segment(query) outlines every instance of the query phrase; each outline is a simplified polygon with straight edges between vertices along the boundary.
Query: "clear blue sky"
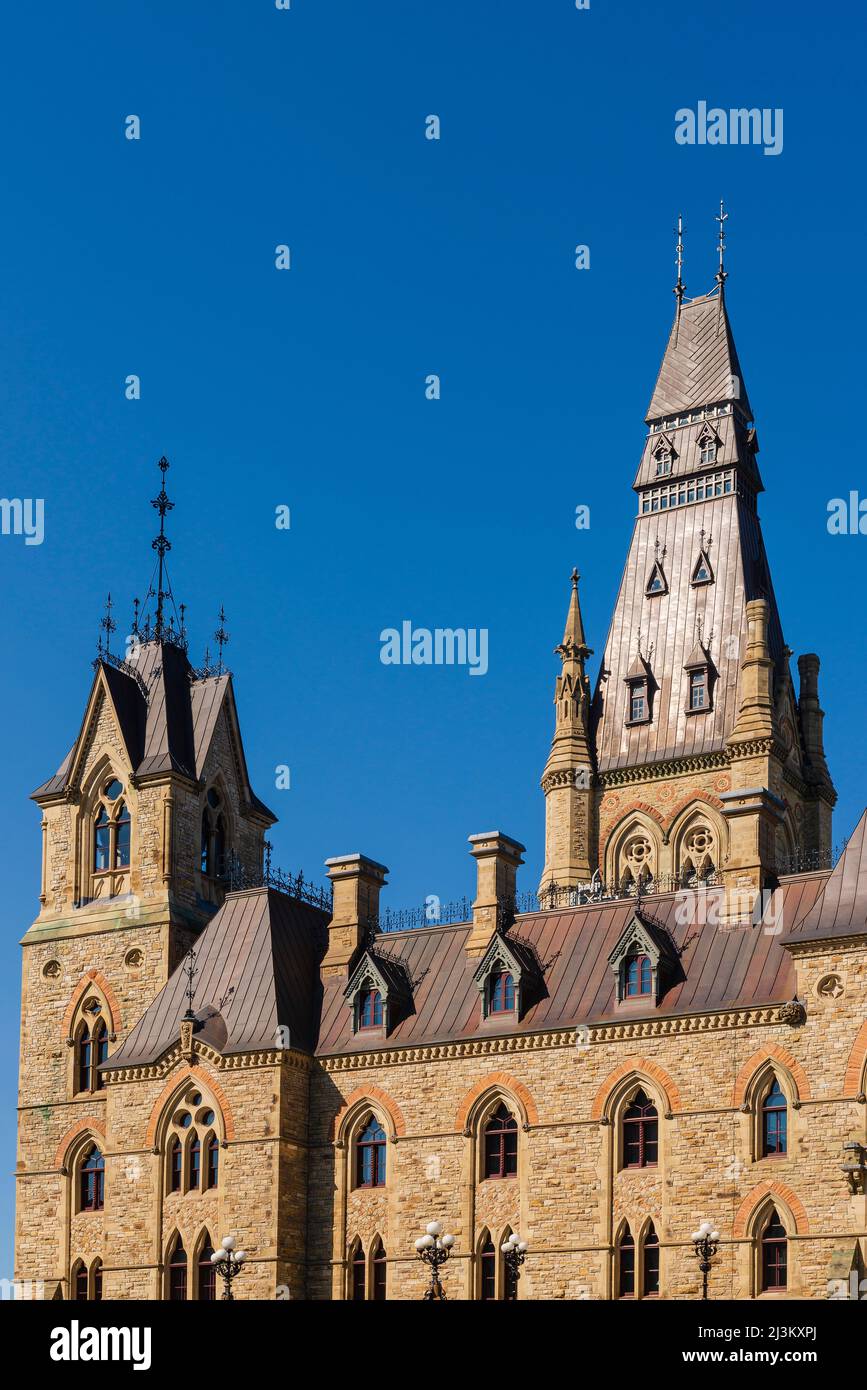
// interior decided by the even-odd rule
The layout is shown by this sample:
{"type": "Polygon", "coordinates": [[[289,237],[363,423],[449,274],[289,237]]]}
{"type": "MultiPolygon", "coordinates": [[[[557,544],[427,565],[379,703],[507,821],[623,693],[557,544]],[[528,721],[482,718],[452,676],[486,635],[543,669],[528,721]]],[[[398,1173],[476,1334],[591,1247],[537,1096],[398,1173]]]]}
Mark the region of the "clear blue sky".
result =
{"type": "MultiPolygon", "coordinates": [[[[859,413],[864,387],[863,7],[854,4],[594,0],[582,13],[568,0],[294,0],[286,13],[267,0],[46,1],[6,10],[0,46],[3,217],[0,229],[2,495],[45,498],[45,543],[0,536],[4,859],[2,1151],[6,1174],[14,1167],[19,941],[38,908],[40,819],[28,793],[56,768],[80,726],[104,595],[110,588],[123,621],[150,578],[158,456],[169,455],[173,584],[187,604],[196,660],[225,602],[243,731],[254,788],[279,814],[275,861],[318,877],[325,857],[358,849],[390,865],[393,907],[472,891],[467,835],[498,826],[529,846],[523,884],[534,887],[542,863],[543,799],[537,784],[550,740],[552,687],[572,565],[580,566],[587,639],[600,653],[634,516],[633,482],[646,408],[671,319],[675,218],[685,215],[687,294],[712,287],[718,198],[729,206],[729,308],[761,439],[762,519],[788,644],[820,653],[829,763],[840,792],[834,834],[849,834],[864,804],[864,562],[867,539],[826,534],[827,499],[867,487],[859,413]],[[483,679],[456,668],[390,668],[379,663],[379,631],[407,619],[424,626],[487,627],[491,668],[483,679]],[[784,108],[784,151],[675,144],[674,112],[698,104],[784,108]],[[276,244],[291,245],[292,270],[274,270],[276,244]],[[575,244],[591,246],[591,270],[574,270],[575,244]],[[442,376],[442,400],[425,400],[426,374],[442,376]],[[274,766],[291,766],[292,790],[274,789],[274,766]],[[577,504],[591,505],[591,531],[574,530],[577,504]],[[123,398],[128,374],[141,375],[141,401],[123,398]],[[424,139],[425,116],[441,117],[441,141],[424,139]],[[276,505],[291,506],[291,531],[274,528],[276,505]],[[141,117],[141,141],[123,138],[127,115],[141,117]]],[[[3,1231],[12,1231],[12,1181],[3,1180],[3,1231]]]]}

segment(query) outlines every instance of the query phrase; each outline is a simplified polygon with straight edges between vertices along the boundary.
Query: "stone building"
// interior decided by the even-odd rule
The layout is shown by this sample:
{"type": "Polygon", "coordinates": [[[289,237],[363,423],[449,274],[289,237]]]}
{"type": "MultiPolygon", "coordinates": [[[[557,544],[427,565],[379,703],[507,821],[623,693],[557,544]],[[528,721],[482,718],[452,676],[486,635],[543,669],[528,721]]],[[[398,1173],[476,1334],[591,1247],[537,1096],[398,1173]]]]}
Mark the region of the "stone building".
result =
{"type": "Polygon", "coordinates": [[[691,1234],[706,1219],[721,1233],[711,1275],[711,1297],[821,1298],[858,1289],[867,1255],[867,817],[833,866],[830,817],[835,798],[823,751],[817,656],[801,655],[795,691],[758,519],[758,440],[719,279],[713,294],[677,303],[634,484],[638,515],[594,694],[575,574],[555,687],[555,733],[543,776],[547,854],[538,895],[518,891],[523,845],[499,831],[469,836],[477,883],[472,906],[429,923],[390,919],[379,903],[388,870],[361,854],[328,859],[329,893],[270,872],[264,838],[274,818],[250,787],[230,674],[191,666],[160,575],[156,610],[122,661],[102,651],[79,733],[60,769],[33,794],[42,814],[43,860],[39,915],[24,939],[15,1277],[42,1282],[48,1298],[207,1299],[216,1294],[211,1249],[230,1231],[249,1254],[237,1298],[417,1299],[427,1280],[413,1243],[433,1216],[456,1236],[443,1278],[450,1298],[497,1299],[515,1295],[500,1246],[515,1231],[530,1244],[518,1289],[522,1299],[695,1298],[698,1276],[691,1234]]]}

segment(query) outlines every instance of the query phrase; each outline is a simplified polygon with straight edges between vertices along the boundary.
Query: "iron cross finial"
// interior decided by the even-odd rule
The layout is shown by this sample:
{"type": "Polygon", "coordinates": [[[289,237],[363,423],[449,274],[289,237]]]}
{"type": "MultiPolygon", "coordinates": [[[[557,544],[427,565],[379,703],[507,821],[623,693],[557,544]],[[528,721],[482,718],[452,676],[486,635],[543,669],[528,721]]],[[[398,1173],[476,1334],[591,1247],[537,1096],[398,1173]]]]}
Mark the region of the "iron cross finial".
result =
{"type": "Polygon", "coordinates": [[[157,600],[156,617],[154,636],[157,641],[161,640],[164,634],[163,612],[164,613],[164,599],[170,595],[164,587],[165,577],[165,556],[171,548],[171,544],[165,535],[165,516],[175,505],[168,497],[165,484],[165,475],[170,463],[163,455],[158,462],[162,477],[161,490],[157,498],[152,500],[151,505],[157,510],[160,517],[160,534],[152,541],[152,547],[158,553],[158,579],[156,596],[157,600]]]}
{"type": "Polygon", "coordinates": [[[574,567],[570,577],[573,588],[577,588],[580,577],[577,567],[574,567]]]}
{"type": "Polygon", "coordinates": [[[716,276],[717,282],[722,290],[728,275],[724,267],[725,243],[725,222],[728,218],[728,214],[724,211],[724,203],[721,198],[719,215],[715,219],[719,225],[719,240],[717,249],[719,254],[719,267],[716,276]]]}
{"type": "Polygon", "coordinates": [[[111,615],[114,606],[109,592],[106,599],[104,615],[100,621],[100,633],[98,641],[98,653],[100,658],[110,656],[111,635],[116,629],[116,624],[111,615]]]}
{"type": "Polygon", "coordinates": [[[676,262],[677,268],[677,282],[674,291],[677,301],[677,309],[679,315],[685,291],[685,285],[682,278],[683,262],[683,242],[682,238],[683,228],[682,215],[678,214],[677,230],[676,262]]]}
{"type": "Polygon", "coordinates": [[[222,676],[223,670],[223,648],[230,638],[230,634],[225,629],[226,616],[224,611],[224,607],[222,604],[219,615],[219,626],[213,635],[218,647],[218,657],[217,674],[222,676]]]}
{"type": "Polygon", "coordinates": [[[196,953],[193,947],[189,953],[187,961],[183,967],[184,973],[187,978],[187,991],[188,1006],[184,1019],[195,1019],[193,1004],[195,992],[194,983],[195,977],[198,973],[198,967],[196,963],[196,953]]]}

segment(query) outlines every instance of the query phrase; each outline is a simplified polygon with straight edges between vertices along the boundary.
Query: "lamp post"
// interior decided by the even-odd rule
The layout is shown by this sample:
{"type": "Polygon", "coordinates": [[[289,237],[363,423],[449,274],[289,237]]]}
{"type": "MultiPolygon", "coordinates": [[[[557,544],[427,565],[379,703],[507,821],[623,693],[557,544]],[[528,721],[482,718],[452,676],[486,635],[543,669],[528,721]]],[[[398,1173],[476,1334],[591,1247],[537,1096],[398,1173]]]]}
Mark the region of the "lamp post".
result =
{"type": "Polygon", "coordinates": [[[419,1258],[430,1268],[430,1283],[424,1294],[424,1301],[444,1301],[446,1297],[439,1275],[439,1269],[448,1259],[455,1242],[454,1236],[443,1232],[442,1224],[436,1220],[426,1225],[426,1234],[415,1241],[415,1248],[419,1258]]]}
{"type": "Polygon", "coordinates": [[[517,1233],[513,1233],[502,1245],[501,1249],[506,1267],[507,1279],[507,1287],[506,1298],[512,1300],[517,1299],[518,1282],[520,1277],[520,1266],[523,1265],[528,1247],[528,1243],[520,1239],[517,1233]]]}
{"type": "Polygon", "coordinates": [[[698,1260],[703,1279],[702,1292],[702,1300],[708,1300],[708,1276],[712,1266],[712,1261],[717,1253],[719,1238],[719,1232],[715,1230],[710,1222],[705,1221],[692,1235],[694,1254],[698,1260]]]}
{"type": "Polygon", "coordinates": [[[211,1257],[211,1261],[216,1271],[224,1281],[224,1290],[221,1299],[234,1301],[234,1296],[231,1289],[232,1282],[240,1272],[246,1259],[246,1252],[242,1250],[235,1250],[235,1241],[233,1236],[226,1236],[221,1243],[221,1249],[214,1252],[211,1257]]]}

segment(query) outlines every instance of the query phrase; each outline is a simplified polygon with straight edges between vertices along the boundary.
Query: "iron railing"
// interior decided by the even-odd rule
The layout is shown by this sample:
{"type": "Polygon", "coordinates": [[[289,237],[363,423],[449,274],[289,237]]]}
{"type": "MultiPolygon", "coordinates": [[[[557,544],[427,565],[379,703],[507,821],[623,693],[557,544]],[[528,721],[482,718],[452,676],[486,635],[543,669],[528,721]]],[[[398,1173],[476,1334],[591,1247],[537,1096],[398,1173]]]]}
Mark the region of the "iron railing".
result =
{"type": "Polygon", "coordinates": [[[328,913],[332,912],[332,893],[330,887],[322,887],[305,878],[302,871],[295,875],[271,867],[271,846],[266,841],[264,861],[261,868],[252,870],[242,866],[236,854],[230,855],[224,872],[221,877],[227,893],[266,887],[279,891],[296,900],[310,904],[328,913]]]}

